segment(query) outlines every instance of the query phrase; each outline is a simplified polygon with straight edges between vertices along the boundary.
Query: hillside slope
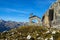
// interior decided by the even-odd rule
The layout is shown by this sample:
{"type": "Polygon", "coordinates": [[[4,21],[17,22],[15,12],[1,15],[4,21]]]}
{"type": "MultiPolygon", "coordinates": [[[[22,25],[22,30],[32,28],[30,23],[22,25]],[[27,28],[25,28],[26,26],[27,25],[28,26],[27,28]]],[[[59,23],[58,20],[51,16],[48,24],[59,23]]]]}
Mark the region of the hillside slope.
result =
{"type": "Polygon", "coordinates": [[[39,26],[20,26],[22,27],[12,29],[9,31],[5,31],[1,33],[0,34],[0,39],[1,39],[14,40],[12,39],[17,40],[28,40],[29,37],[28,36],[32,37],[29,39],[32,40],[47,40],[45,39],[50,40],[48,39],[53,40],[60,40],[60,30],[56,29],[50,28],[39,26]]]}

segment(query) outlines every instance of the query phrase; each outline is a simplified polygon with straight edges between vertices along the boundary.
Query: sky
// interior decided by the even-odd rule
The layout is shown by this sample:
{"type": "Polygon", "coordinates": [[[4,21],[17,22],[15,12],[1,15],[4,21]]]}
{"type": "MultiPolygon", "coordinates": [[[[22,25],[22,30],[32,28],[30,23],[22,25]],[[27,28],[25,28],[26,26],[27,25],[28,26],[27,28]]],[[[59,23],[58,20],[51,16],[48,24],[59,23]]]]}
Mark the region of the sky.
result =
{"type": "Polygon", "coordinates": [[[42,17],[49,8],[51,5],[51,4],[55,2],[57,0],[0,0],[0,19],[2,19],[7,21],[10,20],[8,21],[12,20],[11,21],[24,22],[28,22],[29,20],[29,16],[32,12],[33,14],[34,15],[35,15],[41,18],[42,18],[42,17]]]}

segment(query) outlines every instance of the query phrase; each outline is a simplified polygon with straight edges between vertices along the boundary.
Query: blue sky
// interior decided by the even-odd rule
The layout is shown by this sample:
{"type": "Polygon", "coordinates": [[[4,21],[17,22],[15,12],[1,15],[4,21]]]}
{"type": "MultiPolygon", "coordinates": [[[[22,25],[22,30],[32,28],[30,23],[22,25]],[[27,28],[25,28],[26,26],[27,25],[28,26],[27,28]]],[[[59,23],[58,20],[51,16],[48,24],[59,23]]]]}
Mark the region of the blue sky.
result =
{"type": "Polygon", "coordinates": [[[31,12],[32,14],[33,12],[33,14],[38,16],[42,18],[43,14],[48,10],[49,6],[51,6],[51,4],[55,1],[57,0],[0,0],[0,19],[7,20],[15,21],[20,22],[26,22],[30,20],[28,19],[31,12]]]}

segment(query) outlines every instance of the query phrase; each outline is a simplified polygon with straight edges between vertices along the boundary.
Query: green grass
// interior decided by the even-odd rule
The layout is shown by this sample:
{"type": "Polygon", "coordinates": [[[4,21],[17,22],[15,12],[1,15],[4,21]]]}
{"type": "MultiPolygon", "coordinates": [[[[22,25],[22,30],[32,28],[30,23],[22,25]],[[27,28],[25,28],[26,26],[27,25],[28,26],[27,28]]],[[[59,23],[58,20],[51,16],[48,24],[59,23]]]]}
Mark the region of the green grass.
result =
{"type": "MultiPolygon", "coordinates": [[[[52,28],[49,29],[50,28],[39,26],[21,26],[21,27],[14,29],[9,30],[8,32],[0,33],[0,39],[6,39],[11,40],[16,39],[23,40],[27,40],[26,37],[30,34],[32,37],[33,38],[36,40],[39,40],[36,38],[41,37],[44,39],[47,38],[51,38],[49,37],[54,36],[54,40],[60,40],[60,32],[56,32],[56,34],[53,34],[51,33],[53,29],[54,30],[57,31],[57,28],[56,30],[52,28]],[[46,31],[50,30],[51,29],[51,32],[50,33],[46,33],[46,31]],[[13,33],[13,34],[12,35],[12,33],[13,33]],[[37,36],[37,34],[38,34],[38,35],[37,36]]],[[[60,30],[59,29],[59,31],[60,31],[60,30]]],[[[41,39],[40,38],[40,40],[41,40],[41,39]]]]}

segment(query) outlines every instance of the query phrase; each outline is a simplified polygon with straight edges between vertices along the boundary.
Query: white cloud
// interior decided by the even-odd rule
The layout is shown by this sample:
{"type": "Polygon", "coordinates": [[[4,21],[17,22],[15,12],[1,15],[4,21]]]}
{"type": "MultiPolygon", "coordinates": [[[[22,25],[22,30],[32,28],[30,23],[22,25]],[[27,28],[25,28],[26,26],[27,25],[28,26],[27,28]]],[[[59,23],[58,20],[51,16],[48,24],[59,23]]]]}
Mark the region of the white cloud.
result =
{"type": "Polygon", "coordinates": [[[28,12],[19,10],[13,9],[6,8],[6,11],[14,12],[23,13],[30,13],[28,12]]]}
{"type": "Polygon", "coordinates": [[[18,10],[14,9],[6,8],[0,8],[0,10],[4,11],[9,13],[14,12],[26,14],[30,13],[30,12],[18,10]]]}

